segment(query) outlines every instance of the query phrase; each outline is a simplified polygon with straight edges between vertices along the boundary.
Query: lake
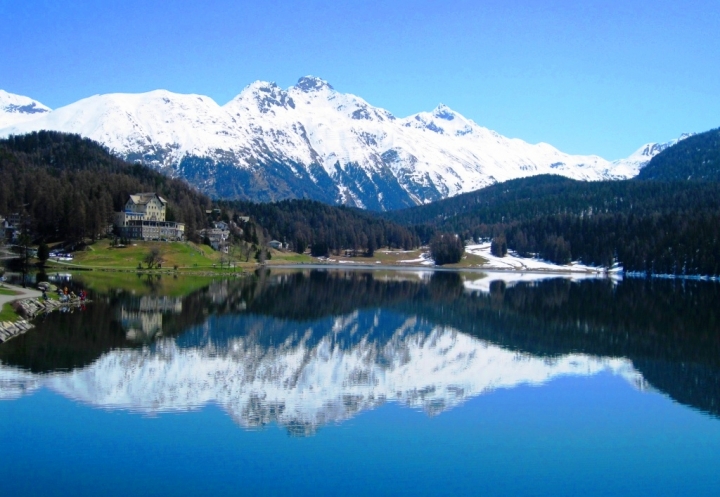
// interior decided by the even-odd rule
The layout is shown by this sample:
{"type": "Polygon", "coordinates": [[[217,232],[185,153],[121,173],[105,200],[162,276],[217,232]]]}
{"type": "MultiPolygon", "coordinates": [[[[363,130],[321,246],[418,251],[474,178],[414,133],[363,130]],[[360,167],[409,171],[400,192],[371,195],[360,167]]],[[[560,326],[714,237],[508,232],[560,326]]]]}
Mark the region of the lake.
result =
{"type": "Polygon", "coordinates": [[[278,269],[240,278],[207,280],[166,276],[73,275],[69,286],[88,289],[92,303],[71,313],[53,313],[35,321],[35,329],[0,346],[0,495],[437,495],[717,495],[720,478],[720,285],[713,282],[592,278],[575,280],[547,275],[437,272],[278,269]]]}

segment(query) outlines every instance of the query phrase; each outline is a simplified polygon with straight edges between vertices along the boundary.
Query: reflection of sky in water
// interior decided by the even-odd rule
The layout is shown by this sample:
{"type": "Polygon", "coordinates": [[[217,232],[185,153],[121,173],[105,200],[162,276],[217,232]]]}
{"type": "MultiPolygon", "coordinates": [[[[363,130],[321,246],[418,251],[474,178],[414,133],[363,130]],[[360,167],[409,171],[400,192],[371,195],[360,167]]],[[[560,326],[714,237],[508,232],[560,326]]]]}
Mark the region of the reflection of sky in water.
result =
{"type": "MultiPolygon", "coordinates": [[[[386,283],[362,278],[271,278],[266,285],[232,287],[223,281],[189,298],[131,297],[80,315],[50,317],[85,326],[108,322],[117,327],[120,343],[109,333],[95,355],[73,369],[54,366],[68,361],[33,362],[51,374],[35,374],[5,363],[0,369],[0,495],[281,495],[459,495],[616,495],[714,495],[719,485],[720,421],[672,400],[717,413],[715,342],[703,326],[712,316],[711,306],[696,307],[693,314],[677,310],[717,300],[714,287],[672,286],[631,282],[607,285],[601,281],[578,283],[508,281],[491,285],[483,278],[388,274],[386,283]],[[628,323],[637,333],[623,332],[628,323]]],[[[24,346],[34,345],[32,359],[44,358],[46,344],[89,343],[46,326],[12,344],[6,356],[18,362],[24,346]]]]}
{"type": "Polygon", "coordinates": [[[671,402],[663,396],[641,394],[619,376],[603,373],[590,377],[564,376],[539,387],[521,386],[471,398],[460,407],[433,417],[389,402],[343,423],[327,425],[310,438],[288,437],[286,431],[271,427],[259,432],[240,430],[220,409],[212,404],[190,414],[163,413],[149,417],[127,412],[90,409],[44,389],[12,402],[0,402],[0,482],[3,495],[280,495],[550,495],[713,495],[720,483],[716,462],[720,443],[720,422],[671,402]]]}

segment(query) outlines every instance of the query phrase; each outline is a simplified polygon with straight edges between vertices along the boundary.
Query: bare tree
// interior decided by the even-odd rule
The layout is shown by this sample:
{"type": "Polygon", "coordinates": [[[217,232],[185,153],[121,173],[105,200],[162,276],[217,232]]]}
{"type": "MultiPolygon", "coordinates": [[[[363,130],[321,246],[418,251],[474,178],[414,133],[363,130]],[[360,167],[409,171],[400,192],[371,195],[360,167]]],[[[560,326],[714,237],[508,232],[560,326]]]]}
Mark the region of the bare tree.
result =
{"type": "Polygon", "coordinates": [[[143,260],[143,261],[147,266],[148,269],[152,269],[153,267],[162,263],[163,259],[160,250],[156,247],[152,247],[146,255],[143,260]]]}

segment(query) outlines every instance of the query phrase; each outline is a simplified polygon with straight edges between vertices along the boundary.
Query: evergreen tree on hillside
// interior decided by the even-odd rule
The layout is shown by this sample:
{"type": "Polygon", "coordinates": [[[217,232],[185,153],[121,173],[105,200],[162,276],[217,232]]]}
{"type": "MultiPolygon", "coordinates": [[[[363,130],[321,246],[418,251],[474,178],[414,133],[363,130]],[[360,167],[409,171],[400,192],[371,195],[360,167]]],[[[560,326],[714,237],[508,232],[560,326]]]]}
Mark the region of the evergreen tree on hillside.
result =
{"type": "Polygon", "coordinates": [[[437,265],[451,264],[460,262],[464,253],[464,246],[462,241],[457,235],[449,233],[438,233],[430,243],[430,253],[432,257],[437,265]]]}

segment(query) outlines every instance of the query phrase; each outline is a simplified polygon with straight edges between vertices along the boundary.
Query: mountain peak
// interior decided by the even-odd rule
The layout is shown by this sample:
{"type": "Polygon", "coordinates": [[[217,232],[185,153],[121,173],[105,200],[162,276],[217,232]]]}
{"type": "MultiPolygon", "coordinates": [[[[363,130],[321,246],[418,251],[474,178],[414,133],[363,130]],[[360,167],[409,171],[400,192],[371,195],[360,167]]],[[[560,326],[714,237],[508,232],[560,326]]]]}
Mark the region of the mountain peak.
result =
{"type": "Polygon", "coordinates": [[[309,75],[300,78],[295,86],[297,88],[305,92],[309,92],[316,91],[326,88],[332,90],[334,89],[328,82],[320,78],[313,76],[309,75]]]}
{"type": "Polygon", "coordinates": [[[26,121],[32,120],[44,114],[51,112],[51,109],[39,102],[28,97],[7,92],[8,91],[0,90],[0,128],[20,123],[26,121]]]}
{"type": "Polygon", "coordinates": [[[455,120],[456,114],[454,111],[444,104],[440,103],[434,110],[432,113],[435,117],[449,121],[455,120]]]}
{"type": "Polygon", "coordinates": [[[39,102],[27,97],[0,90],[0,111],[11,113],[35,114],[49,112],[51,109],[39,102]]]}
{"type": "Polygon", "coordinates": [[[263,113],[270,112],[274,107],[295,108],[295,104],[286,91],[281,88],[274,82],[256,81],[248,86],[231,102],[247,102],[254,101],[258,109],[263,113]]]}

